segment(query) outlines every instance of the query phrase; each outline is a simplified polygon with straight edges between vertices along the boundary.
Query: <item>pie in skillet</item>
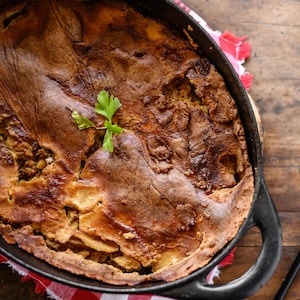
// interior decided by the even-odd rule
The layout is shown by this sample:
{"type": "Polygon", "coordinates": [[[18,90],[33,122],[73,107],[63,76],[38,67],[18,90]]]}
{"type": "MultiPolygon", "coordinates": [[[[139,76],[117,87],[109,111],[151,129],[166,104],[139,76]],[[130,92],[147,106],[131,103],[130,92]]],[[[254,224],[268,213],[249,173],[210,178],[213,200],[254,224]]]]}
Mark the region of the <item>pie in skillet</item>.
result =
{"type": "Polygon", "coordinates": [[[13,244],[56,267],[108,283],[118,285],[133,285],[149,281],[172,281],[187,275],[203,266],[234,237],[247,216],[253,196],[253,175],[248,156],[244,130],[234,101],[228,91],[223,79],[210,62],[199,54],[195,46],[163,23],[142,14],[124,2],[116,1],[35,0],[31,1],[13,1],[1,6],[0,23],[0,103],[0,231],[7,243],[13,244]],[[75,110],[101,128],[106,118],[94,112],[97,96],[102,89],[119,99],[122,105],[113,116],[113,123],[124,129],[122,133],[112,135],[113,152],[102,150],[104,131],[91,127],[80,131],[71,115],[75,110]]]}

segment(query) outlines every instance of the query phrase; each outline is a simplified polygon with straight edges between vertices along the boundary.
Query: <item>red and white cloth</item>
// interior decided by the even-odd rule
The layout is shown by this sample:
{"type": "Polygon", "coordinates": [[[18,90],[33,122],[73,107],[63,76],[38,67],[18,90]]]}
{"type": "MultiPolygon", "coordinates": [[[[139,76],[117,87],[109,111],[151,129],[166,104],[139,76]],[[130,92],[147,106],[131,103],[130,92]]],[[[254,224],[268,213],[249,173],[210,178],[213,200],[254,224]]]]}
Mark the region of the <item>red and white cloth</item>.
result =
{"type": "MultiPolygon", "coordinates": [[[[38,294],[42,294],[46,292],[49,297],[56,300],[81,300],[85,299],[94,300],[166,300],[171,298],[163,297],[149,294],[141,295],[113,294],[98,293],[76,288],[52,281],[33,272],[0,255],[0,263],[6,263],[15,271],[19,273],[22,277],[21,281],[25,282],[32,279],[36,285],[35,292],[38,294]]],[[[173,0],[176,4],[188,13],[205,29],[225,53],[239,76],[245,88],[249,89],[252,83],[253,76],[245,70],[243,64],[250,55],[251,51],[251,47],[247,40],[247,36],[238,37],[228,32],[223,32],[223,33],[211,29],[203,19],[196,13],[179,0],[173,0]]],[[[232,264],[234,257],[235,247],[228,256],[216,267],[207,275],[207,281],[209,284],[213,284],[215,278],[220,276],[220,268],[232,264]]]]}

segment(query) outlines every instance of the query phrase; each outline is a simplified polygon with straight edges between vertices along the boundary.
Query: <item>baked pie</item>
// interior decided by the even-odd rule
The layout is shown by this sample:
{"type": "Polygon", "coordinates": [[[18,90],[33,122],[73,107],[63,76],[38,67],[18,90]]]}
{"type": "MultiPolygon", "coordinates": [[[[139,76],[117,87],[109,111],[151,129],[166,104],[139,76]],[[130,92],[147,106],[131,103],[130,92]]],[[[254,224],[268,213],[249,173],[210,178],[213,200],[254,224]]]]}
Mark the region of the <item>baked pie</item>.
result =
{"type": "Polygon", "coordinates": [[[251,205],[254,189],[252,168],[249,161],[244,131],[235,102],[228,91],[223,79],[210,61],[200,54],[201,45],[197,46],[162,22],[143,14],[123,1],[34,0],[30,1],[13,1],[1,6],[0,58],[0,232],[7,243],[13,244],[56,267],[114,285],[134,285],[149,281],[172,281],[185,276],[202,267],[234,237],[247,216],[251,205]],[[102,128],[106,118],[94,111],[99,91],[105,91],[119,99],[122,107],[113,115],[113,123],[123,128],[123,133],[112,135],[113,153],[102,148],[105,131],[94,127],[102,128]],[[96,125],[80,131],[72,116],[74,110],[96,125]]]}

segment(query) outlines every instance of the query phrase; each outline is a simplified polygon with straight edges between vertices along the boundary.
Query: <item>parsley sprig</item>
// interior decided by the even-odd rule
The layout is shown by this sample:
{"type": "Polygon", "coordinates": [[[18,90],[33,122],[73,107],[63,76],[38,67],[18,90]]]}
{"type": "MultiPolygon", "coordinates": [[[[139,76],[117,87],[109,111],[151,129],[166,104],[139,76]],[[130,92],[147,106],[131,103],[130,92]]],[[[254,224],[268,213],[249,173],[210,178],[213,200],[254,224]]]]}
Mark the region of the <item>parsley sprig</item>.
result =
{"type": "Polygon", "coordinates": [[[112,141],[113,134],[119,134],[123,132],[123,128],[120,127],[116,124],[112,124],[112,118],[116,111],[122,106],[118,98],[111,95],[105,90],[101,90],[97,97],[97,101],[95,105],[95,111],[100,115],[104,116],[107,120],[106,119],[102,127],[97,127],[92,121],[85,117],[81,115],[76,111],[72,111],[72,116],[80,130],[83,130],[87,128],[93,127],[99,130],[106,130],[103,141],[102,149],[109,152],[113,152],[114,148],[112,141]]]}

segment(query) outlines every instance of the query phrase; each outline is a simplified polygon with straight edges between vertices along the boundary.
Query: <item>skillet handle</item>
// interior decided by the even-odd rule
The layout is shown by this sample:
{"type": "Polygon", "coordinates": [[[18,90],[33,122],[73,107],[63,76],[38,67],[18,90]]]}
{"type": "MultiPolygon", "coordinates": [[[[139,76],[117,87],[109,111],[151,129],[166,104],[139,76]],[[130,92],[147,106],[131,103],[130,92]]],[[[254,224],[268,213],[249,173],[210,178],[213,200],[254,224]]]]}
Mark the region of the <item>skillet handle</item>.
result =
{"type": "Polygon", "coordinates": [[[210,285],[206,283],[205,277],[201,278],[196,278],[181,285],[177,285],[170,290],[162,292],[164,296],[172,297],[178,299],[196,299],[201,300],[244,299],[257,291],[269,280],[276,268],[281,255],[281,245],[282,240],[280,222],[276,211],[263,179],[261,179],[258,195],[254,204],[251,218],[247,220],[247,231],[253,226],[257,226],[261,232],[263,244],[259,255],[254,265],[244,274],[239,278],[227,283],[219,285],[210,285]]]}

